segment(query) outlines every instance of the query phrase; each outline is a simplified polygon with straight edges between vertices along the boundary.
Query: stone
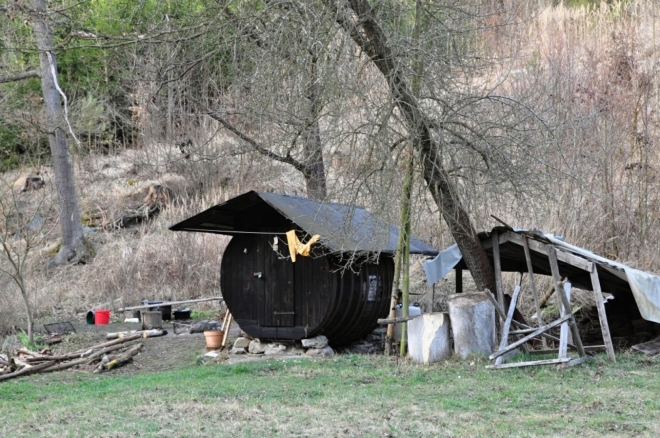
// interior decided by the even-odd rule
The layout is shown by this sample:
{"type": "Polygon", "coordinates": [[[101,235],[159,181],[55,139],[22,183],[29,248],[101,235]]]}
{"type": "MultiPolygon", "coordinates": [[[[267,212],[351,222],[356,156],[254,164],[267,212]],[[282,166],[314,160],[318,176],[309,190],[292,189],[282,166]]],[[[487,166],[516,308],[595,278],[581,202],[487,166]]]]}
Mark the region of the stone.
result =
{"type": "Polygon", "coordinates": [[[211,321],[205,320],[192,325],[189,332],[192,334],[195,333],[202,333],[205,331],[220,331],[221,327],[218,321],[211,321]]]}
{"type": "Polygon", "coordinates": [[[236,348],[240,348],[245,349],[249,348],[249,347],[251,340],[248,339],[243,337],[238,337],[234,343],[233,347],[236,348]]]}
{"type": "Polygon", "coordinates": [[[327,346],[326,347],[318,349],[312,348],[308,349],[305,354],[305,355],[310,356],[328,356],[333,355],[335,354],[334,350],[331,347],[327,346]]]}
{"type": "Polygon", "coordinates": [[[264,352],[265,355],[271,355],[283,353],[286,349],[286,346],[281,344],[273,343],[271,344],[267,344],[267,347],[264,352]]]}
{"type": "Polygon", "coordinates": [[[262,354],[266,351],[267,345],[261,344],[259,340],[252,340],[249,345],[249,350],[248,348],[249,353],[254,354],[262,354]]]}
{"type": "Polygon", "coordinates": [[[324,335],[320,335],[313,338],[305,339],[302,340],[302,346],[305,348],[322,349],[328,346],[328,340],[324,335]]]}
{"type": "Polygon", "coordinates": [[[230,352],[230,354],[247,354],[247,348],[238,348],[234,346],[230,352]]]}

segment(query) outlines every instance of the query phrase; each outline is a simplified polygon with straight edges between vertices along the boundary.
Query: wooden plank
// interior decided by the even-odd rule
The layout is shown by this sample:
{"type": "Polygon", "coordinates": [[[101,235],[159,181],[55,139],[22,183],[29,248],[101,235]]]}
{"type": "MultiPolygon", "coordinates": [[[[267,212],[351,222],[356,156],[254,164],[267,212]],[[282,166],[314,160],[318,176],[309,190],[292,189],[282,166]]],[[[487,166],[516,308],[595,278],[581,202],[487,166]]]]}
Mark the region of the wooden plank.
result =
{"type": "Polygon", "coordinates": [[[498,357],[505,354],[537,336],[546,331],[557,326],[571,318],[572,314],[566,316],[550,323],[540,327],[530,334],[507,346],[505,349],[496,351],[488,357],[492,360],[498,357]]]}
{"type": "Polygon", "coordinates": [[[273,260],[277,255],[272,251],[264,252],[263,277],[264,275],[263,313],[260,317],[259,321],[259,325],[265,327],[271,327],[275,325],[273,317],[275,294],[275,283],[280,280],[277,277],[277,273],[273,268],[273,260]]]}
{"type": "Polygon", "coordinates": [[[266,283],[271,280],[265,275],[265,258],[267,253],[274,253],[268,242],[269,236],[264,236],[259,240],[261,244],[255,246],[257,251],[254,257],[254,269],[258,272],[262,272],[262,278],[254,278],[254,271],[247,280],[254,283],[253,297],[254,301],[248,305],[255,306],[250,313],[250,319],[260,321],[265,321],[266,283]]]}
{"type": "MultiPolygon", "coordinates": [[[[537,315],[538,326],[544,325],[544,322],[541,313],[539,298],[534,278],[533,264],[532,263],[528,240],[527,236],[522,235],[522,239],[524,252],[528,271],[529,278],[535,305],[537,315]]],[[[544,348],[547,347],[547,342],[545,336],[542,341],[544,348]]]]}
{"type": "MultiPolygon", "coordinates": [[[[292,263],[287,260],[280,260],[276,257],[277,270],[281,270],[283,279],[282,284],[279,285],[279,291],[281,298],[281,306],[279,310],[280,314],[280,326],[285,327],[291,327],[295,325],[295,306],[294,283],[294,263],[292,263]]],[[[301,256],[303,258],[307,257],[301,256]]]]}
{"type": "MultiPolygon", "coordinates": [[[[514,290],[512,300],[509,306],[508,312],[504,324],[503,323],[499,349],[505,349],[508,343],[509,332],[518,297],[521,289],[519,285],[517,285],[514,290]]],[[[501,365],[504,359],[502,355],[496,359],[495,365],[501,365]]]]}
{"type": "Polygon", "coordinates": [[[608,358],[613,362],[616,362],[615,354],[608,323],[605,309],[603,296],[597,271],[596,265],[592,263],[592,268],[590,273],[593,291],[600,322],[601,330],[608,358]]]}
{"type": "Polygon", "coordinates": [[[583,356],[585,357],[576,358],[572,359],[564,364],[563,363],[563,367],[569,367],[576,366],[582,364],[586,362],[593,361],[594,359],[593,357],[587,356],[583,356]]]}
{"type": "MultiPolygon", "coordinates": [[[[529,353],[533,355],[557,354],[559,350],[557,349],[544,349],[542,350],[530,350],[529,353]]],[[[605,350],[606,347],[603,345],[595,345],[593,346],[584,346],[585,351],[590,352],[595,352],[603,350],[605,350]]]]}
{"type": "Polygon", "coordinates": [[[455,275],[456,293],[462,293],[463,291],[463,270],[461,269],[456,269],[455,271],[455,275]]]}
{"type": "MultiPolygon", "coordinates": [[[[570,318],[569,324],[573,334],[573,340],[581,357],[585,356],[586,354],[584,350],[579,332],[570,304],[570,302],[567,298],[563,288],[561,287],[560,276],[557,258],[557,251],[553,246],[549,245],[548,248],[548,256],[550,263],[557,296],[558,296],[559,309],[564,308],[566,313],[570,318]]],[[[562,353],[560,348],[560,358],[562,353]]]]}
{"type": "MultiPolygon", "coordinates": [[[[567,357],[569,338],[569,326],[568,322],[561,325],[560,330],[559,357],[567,357]]],[[[571,286],[569,282],[563,283],[563,288],[567,298],[567,299],[570,304],[570,296],[571,286]]],[[[572,308],[565,309],[562,303],[559,307],[560,316],[565,316],[568,312],[572,312],[572,308]]],[[[556,286],[558,288],[562,288],[561,283],[557,283],[556,286]]],[[[562,299],[557,294],[558,300],[562,299]]]]}
{"type": "MultiPolygon", "coordinates": [[[[493,257],[495,276],[497,300],[501,308],[505,309],[502,281],[501,272],[501,263],[499,247],[499,237],[497,233],[492,234],[493,257]]],[[[505,319],[500,315],[502,323],[505,319]]]]}
{"type": "Polygon", "coordinates": [[[560,359],[553,359],[534,361],[520,362],[516,362],[499,365],[487,365],[486,368],[491,369],[500,369],[521,367],[532,366],[548,365],[555,364],[564,364],[572,360],[569,358],[562,358],[560,359]]]}

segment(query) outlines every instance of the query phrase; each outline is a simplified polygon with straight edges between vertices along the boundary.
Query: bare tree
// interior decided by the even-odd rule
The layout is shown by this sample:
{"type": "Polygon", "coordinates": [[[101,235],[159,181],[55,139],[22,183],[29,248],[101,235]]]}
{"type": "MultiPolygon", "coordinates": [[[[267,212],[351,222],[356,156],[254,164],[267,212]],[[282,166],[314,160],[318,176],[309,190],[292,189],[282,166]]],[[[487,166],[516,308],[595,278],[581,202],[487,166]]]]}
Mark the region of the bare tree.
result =
{"type": "Polygon", "coordinates": [[[48,22],[48,14],[44,0],[32,0],[33,9],[32,14],[36,43],[39,51],[40,67],[39,73],[41,80],[48,137],[59,199],[62,242],[61,248],[49,265],[54,266],[83,261],[86,255],[86,250],[82,225],[80,218],[76,190],[74,180],[74,172],[67,142],[67,124],[61,98],[62,92],[58,84],[57,66],[52,37],[48,22]]]}
{"type": "MultiPolygon", "coordinates": [[[[25,310],[29,342],[34,343],[34,324],[33,307],[29,295],[29,288],[26,282],[27,262],[32,251],[41,245],[54,226],[49,225],[48,218],[54,206],[47,191],[43,190],[33,196],[35,202],[30,203],[20,197],[25,196],[31,196],[33,193],[20,193],[3,179],[0,188],[0,248],[3,254],[0,258],[0,273],[9,277],[18,288],[25,310]]],[[[25,188],[32,189],[28,182],[25,188]]],[[[41,187],[42,183],[34,188],[41,187]]]]}

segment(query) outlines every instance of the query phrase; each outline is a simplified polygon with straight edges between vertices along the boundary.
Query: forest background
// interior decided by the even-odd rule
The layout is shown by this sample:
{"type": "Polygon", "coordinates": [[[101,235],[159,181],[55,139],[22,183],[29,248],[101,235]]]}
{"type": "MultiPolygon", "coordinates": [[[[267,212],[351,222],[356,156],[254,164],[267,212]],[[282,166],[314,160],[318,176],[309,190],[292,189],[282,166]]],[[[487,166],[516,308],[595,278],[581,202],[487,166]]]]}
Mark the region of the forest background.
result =
{"type": "MultiPolygon", "coordinates": [[[[24,290],[36,316],[63,317],[121,297],[127,305],[143,299],[185,299],[219,294],[219,262],[228,237],[167,231],[168,225],[251,189],[271,191],[364,206],[393,224],[399,224],[404,181],[412,170],[412,233],[441,249],[455,242],[426,178],[423,160],[402,109],[395,104],[387,83],[340,16],[345,2],[249,1],[56,1],[48,2],[45,15],[36,13],[35,2],[0,2],[0,132],[2,241],[6,256],[1,258],[0,303],[0,335],[25,325],[25,312],[19,289],[24,290]],[[42,19],[50,29],[61,91],[66,96],[64,129],[73,166],[79,213],[86,243],[84,263],[48,267],[60,247],[61,211],[49,147],[34,22],[42,19]],[[130,227],[121,219],[143,207],[150,186],[166,187],[167,205],[159,214],[130,227]],[[23,191],[18,179],[38,173],[46,185],[40,189],[23,191]]],[[[437,149],[439,162],[456,190],[457,199],[478,231],[497,225],[491,213],[516,227],[549,231],[612,259],[652,272],[660,272],[658,174],[658,15],[660,8],[651,0],[610,1],[534,1],[482,0],[403,1],[349,2],[370,5],[424,115],[437,149]]],[[[413,291],[425,291],[419,260],[412,259],[413,291]]]]}

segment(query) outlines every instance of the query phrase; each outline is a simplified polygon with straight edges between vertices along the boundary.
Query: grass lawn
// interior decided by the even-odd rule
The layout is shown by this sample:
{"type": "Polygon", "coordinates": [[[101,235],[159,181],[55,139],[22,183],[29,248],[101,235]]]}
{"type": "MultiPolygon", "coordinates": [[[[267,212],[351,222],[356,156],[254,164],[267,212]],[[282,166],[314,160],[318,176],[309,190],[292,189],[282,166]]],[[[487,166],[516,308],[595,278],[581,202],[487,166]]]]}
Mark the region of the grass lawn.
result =
{"type": "Polygon", "coordinates": [[[609,364],[601,356],[592,363],[560,371],[548,367],[496,370],[484,370],[485,362],[465,362],[451,361],[426,368],[377,356],[342,355],[327,359],[292,359],[284,361],[263,361],[234,365],[195,365],[172,371],[119,376],[66,372],[33,376],[0,384],[0,437],[176,436],[243,437],[298,437],[545,436],[660,436],[660,381],[658,360],[624,354],[616,365],[609,364]]]}

